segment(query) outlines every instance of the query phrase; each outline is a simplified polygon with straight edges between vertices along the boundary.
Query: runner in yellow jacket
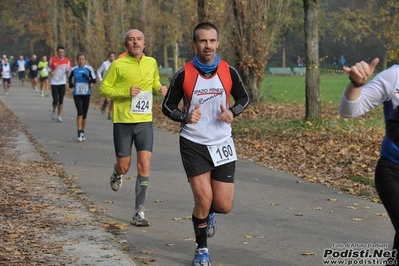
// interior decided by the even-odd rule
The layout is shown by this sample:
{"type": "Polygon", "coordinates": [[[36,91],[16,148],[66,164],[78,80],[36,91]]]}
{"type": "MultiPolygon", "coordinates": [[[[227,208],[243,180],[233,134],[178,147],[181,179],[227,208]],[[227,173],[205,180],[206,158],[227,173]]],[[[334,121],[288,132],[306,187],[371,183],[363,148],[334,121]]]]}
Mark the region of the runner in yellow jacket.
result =
{"type": "Polygon", "coordinates": [[[122,185],[122,176],[130,169],[132,146],[134,142],[137,154],[137,169],[135,209],[132,223],[138,226],[148,226],[149,222],[144,216],[145,209],[144,205],[147,193],[147,189],[149,182],[150,163],[152,154],[153,142],[152,111],[153,92],[165,95],[167,91],[167,86],[161,86],[158,69],[158,65],[155,59],[144,55],[145,41],[144,33],[136,29],[132,29],[127,32],[124,44],[128,51],[127,55],[116,60],[111,64],[102,82],[99,92],[102,97],[112,98],[114,102],[113,111],[113,133],[116,158],[116,162],[110,181],[111,188],[115,191],[119,190],[122,185]]]}
{"type": "MultiPolygon", "coordinates": [[[[152,121],[152,93],[161,93],[160,89],[161,85],[159,75],[157,62],[154,58],[143,55],[141,58],[132,57],[129,54],[114,61],[110,66],[104,78],[99,91],[100,95],[104,97],[108,97],[114,99],[114,110],[113,123],[133,123],[148,122],[152,121]],[[131,98],[130,91],[132,87],[136,88],[140,88],[140,93],[137,98],[131,98]],[[132,106],[132,102],[137,104],[132,106]]],[[[166,90],[168,89],[164,86],[166,90]]]]}

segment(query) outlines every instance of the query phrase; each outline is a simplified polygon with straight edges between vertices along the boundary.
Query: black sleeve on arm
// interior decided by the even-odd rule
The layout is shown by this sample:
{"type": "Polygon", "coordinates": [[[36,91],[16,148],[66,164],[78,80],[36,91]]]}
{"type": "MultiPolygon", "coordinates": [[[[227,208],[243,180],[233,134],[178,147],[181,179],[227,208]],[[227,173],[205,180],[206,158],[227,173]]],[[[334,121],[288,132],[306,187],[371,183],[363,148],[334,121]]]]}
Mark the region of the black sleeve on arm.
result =
{"type": "Polygon", "coordinates": [[[94,78],[93,77],[91,69],[90,69],[86,67],[86,69],[87,69],[89,73],[89,77],[88,78],[89,83],[94,83],[92,84],[96,83],[96,79],[94,78]]]}
{"type": "Polygon", "coordinates": [[[162,106],[162,111],[164,115],[168,117],[174,121],[184,123],[187,116],[187,113],[182,112],[178,107],[179,103],[184,95],[182,87],[184,79],[184,70],[182,67],[178,72],[177,71],[171,81],[167,94],[165,96],[162,106]]]}
{"type": "Polygon", "coordinates": [[[74,71],[73,69],[68,78],[69,83],[72,83],[72,79],[74,75],[74,71]]]}
{"type": "Polygon", "coordinates": [[[93,83],[92,84],[96,83],[96,79],[92,77],[91,71],[89,71],[89,83],[93,83]]]}
{"type": "Polygon", "coordinates": [[[245,110],[249,104],[249,96],[245,88],[241,78],[239,74],[236,69],[230,66],[230,74],[232,79],[233,85],[231,90],[231,94],[233,97],[235,101],[234,105],[230,108],[230,110],[233,114],[233,118],[237,116],[245,110]]]}
{"type": "Polygon", "coordinates": [[[397,107],[391,115],[386,124],[386,133],[389,139],[392,141],[399,147],[399,108],[397,107]]]}
{"type": "Polygon", "coordinates": [[[71,88],[71,90],[74,86],[74,85],[72,81],[72,80],[74,76],[74,70],[72,70],[68,78],[69,88],[71,88]]]}

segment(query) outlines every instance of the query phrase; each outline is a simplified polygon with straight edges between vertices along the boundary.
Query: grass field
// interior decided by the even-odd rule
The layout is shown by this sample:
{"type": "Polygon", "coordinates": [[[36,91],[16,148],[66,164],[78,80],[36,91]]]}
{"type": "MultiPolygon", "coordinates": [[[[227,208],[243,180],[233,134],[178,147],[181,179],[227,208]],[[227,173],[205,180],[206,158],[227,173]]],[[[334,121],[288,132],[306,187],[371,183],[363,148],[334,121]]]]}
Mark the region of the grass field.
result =
{"type": "MultiPolygon", "coordinates": [[[[305,103],[305,75],[299,76],[274,76],[266,75],[261,84],[261,96],[263,101],[270,103],[305,103]]],[[[349,82],[347,74],[325,74],[320,76],[320,91],[322,102],[326,102],[339,103],[343,90],[345,89],[349,82]]],[[[169,86],[169,81],[167,77],[161,76],[161,83],[169,86]]]]}
{"type": "MultiPolygon", "coordinates": [[[[302,106],[302,115],[285,115],[283,119],[281,116],[273,117],[268,117],[258,116],[256,121],[240,121],[243,125],[251,128],[257,127],[266,134],[270,134],[268,128],[291,128],[293,132],[300,130],[298,127],[305,127],[308,131],[308,126],[304,120],[305,104],[305,92],[306,88],[305,79],[305,75],[299,76],[286,76],[280,75],[274,76],[266,75],[261,84],[261,98],[263,103],[267,105],[277,105],[287,106],[284,108],[290,108],[291,104],[302,106]],[[253,123],[250,125],[245,125],[248,123],[253,123]]],[[[366,117],[366,119],[344,119],[339,117],[339,104],[342,94],[349,82],[347,74],[339,73],[320,74],[320,91],[323,114],[323,121],[314,121],[312,129],[318,131],[320,130],[319,126],[323,127],[327,126],[326,123],[333,129],[338,126],[339,128],[356,127],[360,124],[364,126],[379,127],[384,126],[384,122],[382,114],[381,107],[379,107],[362,117],[366,117]]],[[[161,83],[169,86],[169,81],[167,77],[161,77],[161,83]]],[[[154,96],[158,101],[162,101],[163,97],[159,96],[154,96]]],[[[290,113],[298,113],[297,107],[293,110],[290,113]]]]}
{"type": "MultiPolygon", "coordinates": [[[[265,102],[280,103],[305,103],[305,90],[306,86],[305,81],[305,75],[301,76],[266,76],[261,85],[261,97],[265,102]]],[[[342,93],[348,84],[349,82],[347,74],[329,74],[320,76],[320,93],[322,102],[326,102],[339,103],[342,93]]]]}

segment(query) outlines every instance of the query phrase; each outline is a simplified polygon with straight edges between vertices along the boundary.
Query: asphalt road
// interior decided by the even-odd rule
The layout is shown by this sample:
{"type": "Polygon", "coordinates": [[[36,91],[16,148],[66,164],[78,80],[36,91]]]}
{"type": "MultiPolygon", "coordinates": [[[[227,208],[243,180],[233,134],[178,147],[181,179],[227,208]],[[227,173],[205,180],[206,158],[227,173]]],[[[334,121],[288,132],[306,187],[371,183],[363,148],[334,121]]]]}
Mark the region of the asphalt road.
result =
{"type": "MultiPolygon", "coordinates": [[[[218,229],[215,236],[207,241],[213,266],[224,266],[265,265],[280,266],[329,265],[323,263],[323,251],[330,250],[341,252],[351,249],[373,249],[377,246],[388,251],[392,246],[394,231],[386,212],[381,204],[375,203],[334,190],[322,185],[308,182],[289,174],[274,171],[247,161],[238,160],[236,170],[235,206],[230,214],[217,216],[218,229]]],[[[130,223],[134,207],[135,164],[125,176],[124,184],[118,192],[112,191],[109,185],[109,179],[115,159],[112,138],[112,123],[97,109],[89,109],[85,142],[77,142],[76,110],[72,99],[65,98],[63,116],[64,123],[55,122],[50,119],[51,109],[51,97],[43,98],[29,88],[19,86],[18,80],[14,80],[8,96],[1,90],[0,99],[20,119],[53,159],[65,168],[68,174],[76,176],[75,180],[91,199],[98,204],[98,208],[107,211],[99,214],[119,223],[130,223]]],[[[150,227],[127,226],[121,236],[132,247],[129,255],[134,257],[137,265],[171,266],[190,265],[195,250],[194,235],[191,220],[193,201],[190,188],[187,182],[180,159],[178,147],[178,135],[155,128],[155,140],[146,208],[146,217],[152,222],[150,227]]]]}

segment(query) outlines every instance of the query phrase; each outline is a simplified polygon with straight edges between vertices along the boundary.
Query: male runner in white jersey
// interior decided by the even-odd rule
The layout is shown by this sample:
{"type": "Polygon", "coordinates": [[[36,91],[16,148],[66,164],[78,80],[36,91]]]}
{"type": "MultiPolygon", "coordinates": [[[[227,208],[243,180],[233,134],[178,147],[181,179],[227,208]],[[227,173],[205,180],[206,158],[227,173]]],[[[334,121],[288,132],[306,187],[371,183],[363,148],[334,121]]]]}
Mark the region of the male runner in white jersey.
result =
{"type": "Polygon", "coordinates": [[[162,108],[163,113],[171,119],[182,123],[180,134],[180,151],[184,168],[194,196],[195,205],[192,214],[192,220],[194,228],[197,246],[192,263],[193,266],[211,266],[211,261],[207,246],[207,238],[215,235],[216,225],[216,213],[229,213],[233,207],[234,193],[234,179],[236,154],[231,136],[231,123],[234,117],[240,114],[249,105],[249,98],[238,72],[226,62],[220,59],[217,52],[220,43],[218,30],[214,25],[208,22],[204,22],[197,25],[193,32],[192,45],[196,54],[193,60],[189,62],[174,75],[167,94],[164,100],[162,108]],[[231,107],[229,102],[231,94],[236,102],[231,107]],[[181,99],[184,99],[184,105],[181,111],[178,106],[181,99]]]}
{"type": "Polygon", "coordinates": [[[19,79],[21,82],[21,86],[24,86],[25,72],[26,61],[25,61],[23,56],[21,54],[19,57],[19,60],[16,61],[15,64],[17,67],[18,75],[19,79]]]}
{"type": "MultiPolygon", "coordinates": [[[[104,76],[112,62],[116,59],[116,53],[111,51],[108,55],[108,60],[104,61],[101,65],[97,70],[97,76],[100,82],[102,82],[104,76]]],[[[104,114],[106,110],[107,105],[110,104],[109,109],[108,116],[108,120],[111,120],[112,116],[112,111],[113,107],[112,100],[109,98],[104,98],[104,100],[101,109],[101,113],[104,114]]]]}
{"type": "Polygon", "coordinates": [[[51,71],[51,89],[53,100],[52,105],[53,109],[51,115],[51,119],[60,122],[64,122],[61,116],[63,108],[63,101],[65,94],[67,77],[68,73],[71,69],[71,64],[69,59],[65,57],[65,48],[62,46],[57,46],[57,55],[50,58],[48,65],[51,71]]]}
{"type": "Polygon", "coordinates": [[[8,61],[8,57],[4,57],[3,61],[0,66],[0,73],[2,78],[3,88],[4,86],[5,95],[8,95],[8,91],[10,86],[12,77],[11,66],[8,61]]]}

